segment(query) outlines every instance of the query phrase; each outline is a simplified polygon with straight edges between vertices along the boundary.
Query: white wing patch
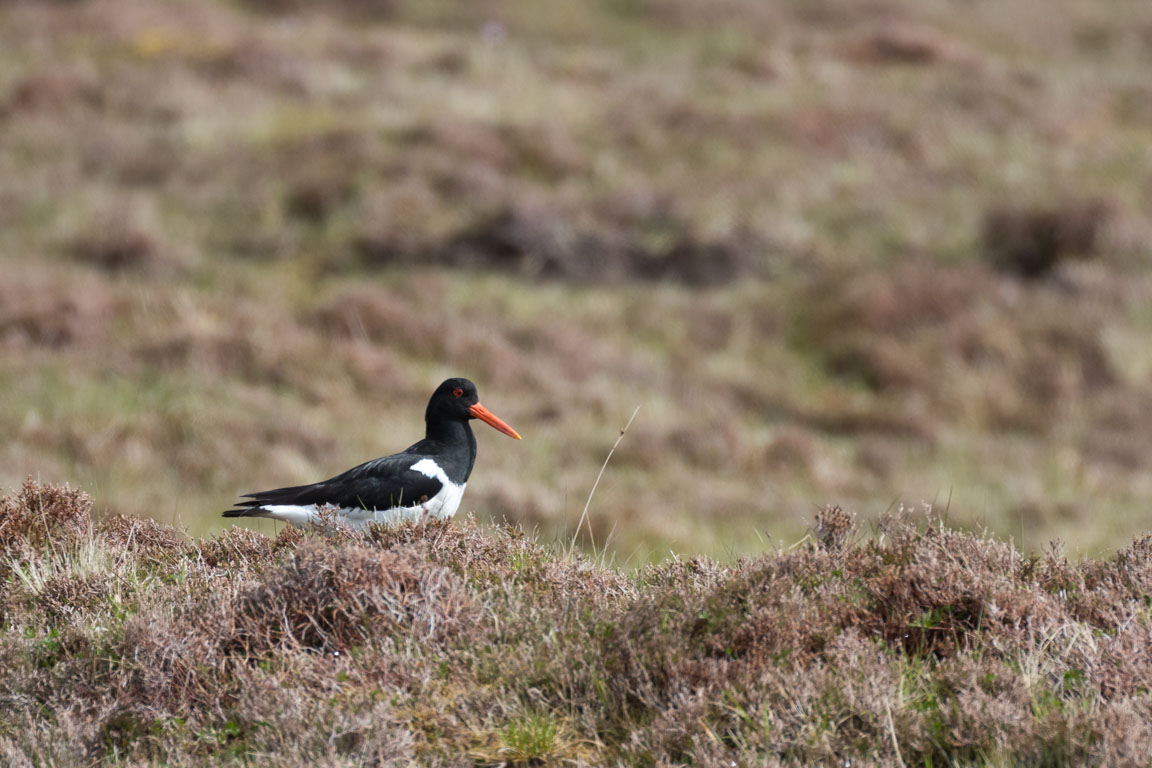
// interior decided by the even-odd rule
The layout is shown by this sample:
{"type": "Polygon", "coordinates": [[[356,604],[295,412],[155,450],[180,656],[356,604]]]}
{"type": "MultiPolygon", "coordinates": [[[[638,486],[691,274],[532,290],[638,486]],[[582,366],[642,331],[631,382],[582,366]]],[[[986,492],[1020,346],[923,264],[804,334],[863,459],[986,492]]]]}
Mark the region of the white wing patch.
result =
{"type": "Polygon", "coordinates": [[[428,477],[437,479],[444,484],[451,484],[443,470],[434,460],[426,458],[413,464],[410,468],[410,470],[416,471],[428,477]]]}
{"type": "MultiPolygon", "coordinates": [[[[423,519],[448,519],[456,514],[466,487],[466,483],[459,485],[453,484],[439,465],[431,459],[425,458],[413,464],[410,469],[441,482],[441,490],[433,497],[411,506],[399,506],[386,509],[340,508],[335,510],[336,519],[354,528],[365,528],[369,523],[395,524],[406,521],[419,521],[423,519]]],[[[259,516],[283,521],[298,527],[309,526],[320,518],[317,505],[267,505],[261,507],[259,516]]]]}

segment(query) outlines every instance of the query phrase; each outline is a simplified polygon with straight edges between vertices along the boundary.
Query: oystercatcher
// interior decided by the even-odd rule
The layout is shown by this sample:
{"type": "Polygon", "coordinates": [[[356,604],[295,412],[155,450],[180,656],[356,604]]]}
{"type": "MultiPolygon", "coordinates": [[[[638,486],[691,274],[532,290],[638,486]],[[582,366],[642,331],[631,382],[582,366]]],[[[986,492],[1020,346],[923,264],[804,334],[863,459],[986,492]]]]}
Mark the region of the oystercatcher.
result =
{"type": "Polygon", "coordinates": [[[316,522],[326,514],[333,514],[336,520],[354,527],[363,527],[371,523],[390,523],[428,518],[450,519],[457,511],[476,458],[477,446],[469,421],[477,418],[517,440],[522,439],[517,432],[479,403],[475,385],[467,379],[453,378],[443,382],[431,396],[425,413],[426,437],[402,452],[369,461],[322,482],[243,495],[234,508],[224,512],[223,517],[258,517],[276,519],[301,527],[316,522]]]}

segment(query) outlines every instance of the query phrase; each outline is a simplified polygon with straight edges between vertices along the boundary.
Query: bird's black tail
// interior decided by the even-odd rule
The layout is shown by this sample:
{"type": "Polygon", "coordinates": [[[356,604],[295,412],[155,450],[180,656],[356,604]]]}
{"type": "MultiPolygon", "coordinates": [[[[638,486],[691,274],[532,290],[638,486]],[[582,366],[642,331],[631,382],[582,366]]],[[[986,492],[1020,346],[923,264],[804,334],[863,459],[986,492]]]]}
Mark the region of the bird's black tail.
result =
{"type": "Polygon", "coordinates": [[[259,517],[264,516],[264,510],[260,509],[264,502],[258,500],[243,497],[234,504],[235,508],[224,511],[221,515],[226,518],[251,517],[259,517]]]}
{"type": "Polygon", "coordinates": [[[222,516],[226,518],[235,518],[253,515],[253,510],[250,508],[245,508],[243,509],[233,509],[227,510],[222,513],[222,516]]]}

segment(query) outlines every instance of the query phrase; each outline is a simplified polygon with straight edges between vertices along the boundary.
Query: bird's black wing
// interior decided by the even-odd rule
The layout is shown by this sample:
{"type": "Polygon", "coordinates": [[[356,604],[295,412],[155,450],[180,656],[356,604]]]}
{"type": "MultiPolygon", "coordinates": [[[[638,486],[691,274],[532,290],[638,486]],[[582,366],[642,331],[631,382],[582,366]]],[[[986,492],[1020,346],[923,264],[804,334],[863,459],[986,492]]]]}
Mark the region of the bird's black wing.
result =
{"type": "Polygon", "coordinates": [[[369,461],[327,480],[314,484],[288,487],[246,494],[236,504],[236,508],[222,513],[226,517],[239,517],[256,512],[259,507],[270,505],[331,505],[335,507],[373,509],[416,506],[433,497],[441,490],[443,483],[438,479],[410,468],[426,457],[416,454],[402,453],[369,461]]]}

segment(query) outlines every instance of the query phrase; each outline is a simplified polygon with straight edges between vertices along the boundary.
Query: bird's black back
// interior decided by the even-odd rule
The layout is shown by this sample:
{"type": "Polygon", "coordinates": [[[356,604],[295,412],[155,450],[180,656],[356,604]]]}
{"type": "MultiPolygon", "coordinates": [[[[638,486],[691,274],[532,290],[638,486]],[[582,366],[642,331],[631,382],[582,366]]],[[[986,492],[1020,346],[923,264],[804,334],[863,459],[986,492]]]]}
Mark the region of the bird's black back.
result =
{"type": "Polygon", "coordinates": [[[234,509],[224,512],[225,517],[244,516],[259,507],[274,505],[330,505],[343,508],[388,509],[400,506],[415,506],[434,497],[443,487],[441,480],[411,468],[425,459],[435,462],[454,485],[461,485],[467,481],[475,462],[476,440],[467,422],[444,422],[428,425],[428,436],[400,453],[371,460],[322,482],[245,494],[234,509]]]}

